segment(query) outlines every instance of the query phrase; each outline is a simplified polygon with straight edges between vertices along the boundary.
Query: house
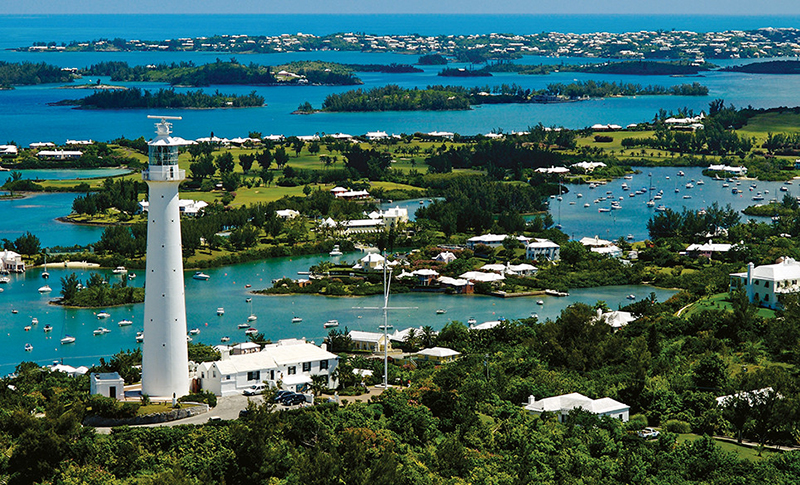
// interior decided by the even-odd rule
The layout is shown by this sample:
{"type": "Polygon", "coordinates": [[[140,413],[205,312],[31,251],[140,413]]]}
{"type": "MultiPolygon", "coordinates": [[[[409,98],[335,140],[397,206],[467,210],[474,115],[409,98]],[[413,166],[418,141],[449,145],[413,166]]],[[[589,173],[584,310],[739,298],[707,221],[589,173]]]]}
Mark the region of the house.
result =
{"type": "Polygon", "coordinates": [[[459,275],[459,278],[477,282],[493,282],[503,280],[506,278],[503,275],[495,273],[491,273],[475,271],[469,271],[459,275]]]}
{"type": "Polygon", "coordinates": [[[572,164],[572,168],[573,167],[579,168],[583,170],[587,173],[593,172],[596,168],[604,168],[608,165],[602,162],[594,162],[585,161],[572,164]]]}
{"type": "Polygon", "coordinates": [[[42,160],[75,160],[80,158],[83,154],[83,152],[75,150],[72,151],[68,150],[41,150],[37,153],[37,157],[42,160]]]}
{"type": "Polygon", "coordinates": [[[412,275],[417,278],[417,284],[421,286],[430,286],[439,274],[438,272],[432,269],[426,268],[421,269],[412,271],[412,275]]]}
{"type": "Polygon", "coordinates": [[[21,273],[25,272],[25,264],[20,254],[9,250],[0,251],[0,270],[15,273],[21,273]]]}
{"type": "Polygon", "coordinates": [[[288,219],[293,219],[300,216],[300,214],[298,211],[291,209],[285,209],[283,210],[278,210],[277,209],[276,214],[278,218],[290,220],[288,219]]]}
{"type": "Polygon", "coordinates": [[[349,190],[342,187],[338,186],[331,189],[331,193],[333,194],[335,198],[340,198],[346,200],[362,200],[370,198],[368,191],[364,190],[356,191],[349,190]]]}
{"type": "Polygon", "coordinates": [[[474,293],[474,284],[470,281],[468,279],[454,278],[443,276],[438,279],[440,286],[450,289],[453,293],[460,294],[470,294],[474,293]]]}
{"type": "Polygon", "coordinates": [[[789,257],[784,257],[779,263],[755,267],[752,262],[748,264],[746,272],[730,274],[730,287],[732,291],[738,288],[744,289],[750,301],[757,305],[764,306],[774,309],[780,309],[779,296],[800,291],[800,263],[789,257]]]}
{"type": "Polygon", "coordinates": [[[699,244],[693,244],[687,247],[686,252],[688,255],[696,257],[700,256],[704,256],[710,259],[714,253],[726,253],[730,251],[733,246],[732,244],[722,243],[714,243],[711,239],[707,243],[699,244]]]}
{"type": "Polygon", "coordinates": [[[510,273],[515,274],[522,276],[533,276],[538,272],[538,268],[534,266],[529,264],[523,263],[516,265],[506,263],[506,273],[510,273]]]}
{"type": "Polygon", "coordinates": [[[529,396],[528,402],[524,404],[524,409],[532,414],[539,415],[546,411],[557,415],[559,422],[564,422],[568,414],[575,409],[582,409],[593,414],[600,416],[609,416],[627,423],[629,419],[630,406],[607,397],[599,399],[592,399],[579,393],[571,393],[563,395],[546,398],[537,401],[533,395],[529,396]]]}
{"type": "Polygon", "coordinates": [[[359,264],[360,268],[353,268],[355,269],[374,270],[372,271],[382,270],[385,261],[384,257],[377,253],[369,253],[359,260],[359,264]]]}
{"type": "Polygon", "coordinates": [[[388,352],[392,350],[390,338],[382,333],[358,331],[353,330],[349,332],[349,335],[353,344],[353,348],[357,350],[365,350],[375,352],[383,352],[385,345],[388,352]]]}
{"type": "Polygon", "coordinates": [[[384,131],[376,131],[372,132],[368,132],[364,135],[367,140],[372,141],[377,141],[387,139],[389,138],[389,135],[384,131]]]}
{"type": "Polygon", "coordinates": [[[433,260],[442,262],[447,263],[449,263],[456,260],[457,259],[455,255],[451,252],[449,251],[444,251],[446,252],[441,252],[433,258],[433,260]]]}
{"type": "Polygon", "coordinates": [[[608,256],[614,258],[622,258],[622,250],[618,246],[611,244],[612,245],[597,247],[591,247],[589,251],[599,254],[608,256]]]}
{"type": "Polygon", "coordinates": [[[18,149],[16,145],[10,144],[8,145],[0,145],[0,157],[7,157],[12,158],[17,157],[18,153],[18,149]]]}
{"type": "Polygon", "coordinates": [[[408,209],[397,207],[377,212],[377,217],[381,218],[385,227],[393,227],[400,223],[407,223],[409,220],[408,213],[408,209]]]}
{"type": "Polygon", "coordinates": [[[488,234],[477,236],[472,237],[467,240],[466,244],[468,248],[473,249],[478,245],[485,245],[494,248],[501,247],[503,242],[508,236],[505,234],[494,235],[496,234],[488,234]]]}
{"type": "Polygon", "coordinates": [[[547,167],[539,168],[538,167],[535,171],[538,173],[562,175],[570,172],[568,168],[564,167],[556,167],[552,166],[548,168],[547,167]]]}
{"type": "Polygon", "coordinates": [[[722,164],[711,164],[708,168],[709,171],[713,171],[724,172],[734,174],[741,176],[746,175],[747,171],[747,167],[738,167],[730,166],[722,164]]]}
{"type": "Polygon", "coordinates": [[[124,399],[124,382],[121,376],[116,372],[112,372],[110,373],[92,373],[90,377],[90,394],[92,395],[97,394],[119,400],[124,399]]]}
{"type": "Polygon", "coordinates": [[[616,330],[630,323],[636,319],[632,313],[623,311],[615,311],[603,312],[602,309],[597,309],[597,315],[596,322],[604,322],[616,330]]]}
{"type": "Polygon", "coordinates": [[[450,132],[438,131],[427,132],[428,137],[447,139],[448,140],[453,140],[454,137],[454,133],[450,132]]]}
{"type": "Polygon", "coordinates": [[[497,320],[493,321],[488,321],[477,324],[470,325],[469,329],[478,331],[491,329],[498,326],[503,323],[501,320],[497,320]]]}
{"type": "Polygon", "coordinates": [[[419,360],[428,361],[432,362],[436,364],[441,364],[451,362],[457,359],[462,354],[454,350],[442,347],[434,347],[429,349],[423,349],[415,354],[415,358],[419,360]]]}
{"type": "Polygon", "coordinates": [[[232,355],[223,350],[221,361],[199,363],[196,373],[201,389],[212,392],[218,396],[227,396],[241,393],[245,389],[255,384],[265,383],[271,387],[277,388],[280,382],[282,390],[303,391],[312,381],[312,376],[323,375],[328,377],[328,388],[335,387],[336,383],[331,377],[338,365],[338,356],[329,352],[324,348],[308,343],[302,339],[285,339],[273,344],[267,344],[262,351],[236,355],[232,355]]]}
{"type": "Polygon", "coordinates": [[[419,327],[410,327],[403,330],[395,330],[389,337],[391,342],[405,342],[412,330],[417,337],[421,336],[423,332],[423,327],[419,327]]]}
{"type": "Polygon", "coordinates": [[[560,259],[560,246],[548,239],[544,239],[536,238],[526,246],[526,259],[537,261],[556,261],[560,259]]]}
{"type": "Polygon", "coordinates": [[[64,372],[72,377],[76,377],[84,375],[89,371],[88,367],[84,366],[74,367],[69,365],[61,364],[55,364],[50,367],[50,372],[64,372]]]}
{"type": "Polygon", "coordinates": [[[270,134],[272,135],[264,136],[261,140],[272,142],[281,142],[285,139],[283,135],[276,135],[270,134]]]}

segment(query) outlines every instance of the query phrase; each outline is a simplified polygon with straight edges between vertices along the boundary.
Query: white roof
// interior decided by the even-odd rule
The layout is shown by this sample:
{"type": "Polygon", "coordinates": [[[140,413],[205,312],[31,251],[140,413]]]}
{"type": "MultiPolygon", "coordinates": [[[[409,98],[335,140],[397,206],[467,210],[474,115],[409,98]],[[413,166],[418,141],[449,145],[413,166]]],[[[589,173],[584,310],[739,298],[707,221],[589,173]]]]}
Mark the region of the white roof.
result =
{"type": "Polygon", "coordinates": [[[507,269],[517,273],[527,271],[533,271],[538,269],[534,266],[526,263],[520,263],[522,264],[514,265],[510,265],[512,264],[507,265],[507,269]]]}
{"type": "Polygon", "coordinates": [[[756,278],[764,280],[779,281],[793,279],[800,279],[800,263],[791,258],[786,257],[782,262],[775,264],[755,267],[752,273],[753,278],[756,278]]]}
{"type": "Polygon", "coordinates": [[[0,154],[9,155],[16,155],[18,152],[17,146],[12,144],[13,145],[0,145],[0,154]]]}
{"type": "Polygon", "coordinates": [[[262,138],[263,140],[274,141],[280,141],[284,139],[284,136],[282,135],[274,135],[270,134],[272,135],[265,136],[262,138]]]}
{"type": "Polygon", "coordinates": [[[551,411],[549,412],[568,412],[573,409],[580,408],[595,414],[600,414],[628,409],[628,405],[614,400],[610,398],[592,399],[579,393],[572,393],[563,395],[545,398],[538,401],[530,400],[524,408],[530,411],[537,412],[551,411]]]}
{"type": "Polygon", "coordinates": [[[370,332],[351,330],[348,334],[353,341],[369,342],[378,343],[383,339],[384,335],[383,333],[370,332]]]}
{"type": "Polygon", "coordinates": [[[490,282],[497,281],[505,279],[504,276],[496,273],[489,273],[474,271],[470,271],[462,274],[458,277],[466,279],[483,282],[490,282]]]}
{"type": "Polygon", "coordinates": [[[3,250],[1,251],[0,252],[0,260],[18,260],[22,257],[21,256],[20,254],[10,250],[3,250]]]}
{"type": "Polygon", "coordinates": [[[255,349],[259,349],[262,347],[258,344],[253,342],[243,342],[230,347],[233,349],[246,350],[255,349]]]}
{"type": "Polygon", "coordinates": [[[508,236],[505,234],[499,234],[497,235],[489,233],[484,235],[475,236],[468,239],[467,241],[477,244],[482,243],[495,243],[504,241],[508,236]]]}
{"type": "Polygon", "coordinates": [[[403,330],[397,330],[389,336],[391,340],[396,341],[403,342],[412,330],[418,335],[422,334],[424,328],[420,327],[410,327],[403,330]]]}
{"type": "Polygon", "coordinates": [[[234,374],[264,369],[272,369],[277,368],[275,361],[268,353],[262,352],[252,352],[252,353],[237,355],[231,355],[228,359],[217,361],[213,363],[219,370],[221,374],[234,374]]]}
{"type": "Polygon", "coordinates": [[[454,357],[462,354],[461,353],[451,349],[442,347],[435,347],[428,349],[424,349],[418,352],[417,355],[445,358],[443,357],[454,357]]]}
{"type": "Polygon", "coordinates": [[[465,279],[458,279],[445,276],[441,276],[438,281],[442,284],[450,286],[465,286],[469,284],[469,280],[465,279]]]}
{"type": "Polygon", "coordinates": [[[597,168],[607,167],[606,163],[600,162],[595,162],[583,161],[574,164],[571,166],[581,168],[585,170],[592,171],[597,168]]]}
{"type": "Polygon", "coordinates": [[[458,258],[451,252],[447,251],[445,252],[441,252],[436,256],[432,259],[439,261],[447,262],[451,262],[458,258]]]}
{"type": "Polygon", "coordinates": [[[632,322],[636,319],[631,312],[617,311],[611,311],[603,313],[598,309],[599,318],[613,328],[620,328],[632,322]]]}
{"type": "Polygon", "coordinates": [[[548,239],[543,239],[537,238],[526,246],[529,248],[559,248],[560,246],[552,241],[548,239]]]}
{"type": "Polygon", "coordinates": [[[384,257],[377,253],[368,253],[367,255],[360,259],[360,262],[368,263],[373,262],[382,262],[386,259],[384,257]]]}
{"type": "Polygon", "coordinates": [[[311,383],[312,381],[311,377],[307,375],[303,374],[294,374],[292,375],[286,375],[281,378],[282,384],[290,386],[300,384],[311,383]]]}
{"type": "Polygon", "coordinates": [[[592,237],[584,237],[580,239],[580,243],[585,246],[595,247],[608,246],[612,244],[612,242],[608,240],[601,239],[597,236],[592,237]]]}
{"type": "Polygon", "coordinates": [[[710,241],[703,244],[693,244],[687,247],[686,252],[728,252],[732,248],[733,244],[721,243],[714,243],[710,241]]]}
{"type": "Polygon", "coordinates": [[[480,269],[482,270],[489,271],[504,272],[507,268],[505,265],[497,263],[493,264],[487,264],[481,267],[480,269]]]}
{"type": "Polygon", "coordinates": [[[570,170],[564,167],[556,167],[552,166],[548,168],[540,168],[536,169],[536,172],[541,173],[559,174],[568,173],[569,171],[570,170]]]}
{"type": "Polygon", "coordinates": [[[296,363],[332,359],[337,357],[337,356],[315,345],[306,342],[302,340],[292,339],[284,339],[275,344],[267,344],[260,353],[268,354],[275,362],[278,366],[296,363]]]}
{"type": "Polygon", "coordinates": [[[490,321],[484,322],[480,324],[475,325],[471,325],[470,328],[472,330],[485,330],[493,328],[501,324],[502,322],[498,320],[494,321],[490,321]]]}
{"type": "Polygon", "coordinates": [[[439,274],[438,272],[432,269],[424,268],[422,269],[416,270],[412,272],[413,275],[420,276],[438,276],[439,274]]]}
{"type": "Polygon", "coordinates": [[[158,137],[153,140],[148,142],[148,146],[183,146],[195,144],[196,142],[179,137],[158,137]]]}

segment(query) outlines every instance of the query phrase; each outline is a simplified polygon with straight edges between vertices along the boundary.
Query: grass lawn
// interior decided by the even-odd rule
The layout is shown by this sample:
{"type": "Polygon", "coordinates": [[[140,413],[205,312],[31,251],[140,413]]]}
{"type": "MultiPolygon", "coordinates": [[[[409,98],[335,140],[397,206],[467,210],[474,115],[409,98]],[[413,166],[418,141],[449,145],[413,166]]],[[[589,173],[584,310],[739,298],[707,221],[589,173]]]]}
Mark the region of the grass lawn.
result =
{"type": "Polygon", "coordinates": [[[760,114],[750,119],[747,125],[737,131],[742,135],[751,136],[755,136],[759,142],[765,141],[768,133],[776,133],[780,132],[787,133],[796,133],[800,132],[800,115],[789,111],[781,113],[768,113],[760,114]]]}
{"type": "MultiPolygon", "coordinates": [[[[732,311],[732,307],[730,302],[728,299],[728,292],[713,295],[695,302],[683,315],[687,318],[696,313],[706,310],[712,310],[716,309],[732,311]]],[[[767,308],[759,308],[757,314],[763,318],[775,318],[775,311],[767,308]]]]}
{"type": "MultiPolygon", "coordinates": [[[[751,461],[764,459],[779,453],[771,449],[764,449],[761,456],[758,456],[758,451],[757,449],[725,441],[715,439],[715,442],[719,448],[727,452],[735,452],[738,458],[751,461]]],[[[694,434],[678,434],[678,443],[682,443],[699,439],[702,436],[694,434]]]]}
{"type": "MultiPolygon", "coordinates": [[[[136,414],[141,416],[146,415],[157,413],[163,413],[168,412],[173,410],[171,402],[157,402],[144,406],[140,406],[136,414]]],[[[182,403],[178,403],[178,407],[181,408],[192,407],[182,403]]]]}

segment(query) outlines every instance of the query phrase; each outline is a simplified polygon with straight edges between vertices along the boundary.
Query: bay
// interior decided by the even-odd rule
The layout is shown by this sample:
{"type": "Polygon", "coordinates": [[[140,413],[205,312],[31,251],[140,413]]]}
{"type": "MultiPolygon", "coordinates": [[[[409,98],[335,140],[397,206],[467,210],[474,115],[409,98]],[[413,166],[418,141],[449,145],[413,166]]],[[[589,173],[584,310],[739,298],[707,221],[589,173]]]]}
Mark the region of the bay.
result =
{"type": "Polygon", "coordinates": [[[70,213],[73,200],[80,194],[70,193],[35,193],[19,199],[0,199],[0,218],[3,222],[0,226],[0,239],[8,239],[12,241],[28,231],[38,237],[43,248],[57,246],[68,247],[76,245],[84,246],[98,241],[104,229],[103,227],[71,224],[57,221],[58,217],[66,216],[70,213]]]}
{"type": "MultiPolygon", "coordinates": [[[[320,344],[329,331],[322,326],[327,320],[338,319],[341,329],[375,331],[382,322],[382,312],[361,307],[381,307],[383,297],[327,297],[312,295],[271,296],[253,295],[248,291],[271,286],[272,279],[286,277],[297,278],[297,271],[306,271],[310,265],[333,258],[323,254],[294,258],[280,258],[213,269],[203,270],[211,277],[207,282],[191,279],[192,271],[184,273],[188,329],[196,328],[201,331],[192,340],[216,346],[223,336],[230,336],[231,343],[246,341],[244,330],[237,328],[252,313],[259,318],[250,324],[269,339],[304,337],[320,344]],[[224,316],[216,316],[217,307],[225,307],[224,316]],[[301,323],[290,323],[294,315],[303,318],[301,323]],[[252,305],[244,300],[252,297],[252,305]]],[[[61,291],[60,279],[74,272],[83,282],[94,272],[102,273],[113,281],[119,281],[119,277],[106,270],[51,268],[48,283],[54,292],[42,295],[36,290],[46,282],[41,277],[41,269],[37,268],[20,275],[10,275],[11,281],[0,295],[0,345],[4,350],[0,360],[0,375],[10,372],[20,361],[29,360],[44,365],[57,360],[73,366],[90,365],[121,350],[136,348],[135,335],[142,327],[144,304],[107,308],[112,317],[99,320],[95,315],[104,309],[69,309],[47,304],[61,291]],[[75,344],[61,345],[59,341],[64,334],[76,337],[75,344]],[[108,328],[111,333],[95,336],[92,331],[101,326],[108,328]],[[34,316],[40,322],[29,331],[24,330],[34,316]],[[116,323],[127,318],[134,324],[122,327],[116,323]],[[54,329],[45,334],[42,328],[49,323],[54,329]],[[31,352],[24,351],[25,342],[34,345],[31,352]]],[[[676,292],[640,285],[571,290],[569,297],[560,298],[551,296],[504,299],[479,295],[463,296],[412,293],[392,295],[391,306],[410,307],[414,309],[390,311],[389,320],[395,329],[430,325],[439,330],[450,321],[466,322],[472,316],[480,322],[503,318],[512,319],[525,318],[536,312],[540,320],[556,318],[562,309],[576,301],[593,305],[600,299],[613,308],[630,303],[625,297],[631,293],[642,299],[654,291],[659,301],[664,301],[676,292]],[[446,314],[436,315],[436,309],[444,309],[446,314]],[[543,305],[535,304],[541,298],[543,305]]],[[[355,262],[362,253],[348,253],[334,260],[355,262]]],[[[146,282],[143,270],[129,284],[141,287],[146,282]]]]}

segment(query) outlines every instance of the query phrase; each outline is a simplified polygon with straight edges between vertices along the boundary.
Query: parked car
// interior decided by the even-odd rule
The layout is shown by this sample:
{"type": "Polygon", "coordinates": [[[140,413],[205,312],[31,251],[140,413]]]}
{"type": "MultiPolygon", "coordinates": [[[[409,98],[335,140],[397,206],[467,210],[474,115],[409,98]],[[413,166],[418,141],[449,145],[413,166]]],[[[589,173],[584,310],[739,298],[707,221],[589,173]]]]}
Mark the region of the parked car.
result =
{"type": "Polygon", "coordinates": [[[246,418],[250,416],[250,410],[246,409],[243,409],[239,411],[239,415],[238,415],[240,419],[242,418],[246,418]]]}
{"type": "Polygon", "coordinates": [[[256,384],[248,388],[243,391],[243,394],[247,396],[251,396],[258,395],[262,394],[267,388],[267,386],[263,384],[256,384]]]}
{"type": "Polygon", "coordinates": [[[646,427],[638,432],[637,434],[641,437],[646,439],[655,438],[659,436],[659,431],[655,429],[650,427],[646,427]]]}
{"type": "Polygon", "coordinates": [[[273,399],[275,402],[280,402],[284,398],[287,396],[294,394],[294,392],[286,390],[280,390],[275,393],[275,395],[273,399]]]}
{"type": "Polygon", "coordinates": [[[285,406],[290,406],[306,402],[306,397],[302,394],[297,393],[293,393],[286,396],[280,402],[285,406]]]}

